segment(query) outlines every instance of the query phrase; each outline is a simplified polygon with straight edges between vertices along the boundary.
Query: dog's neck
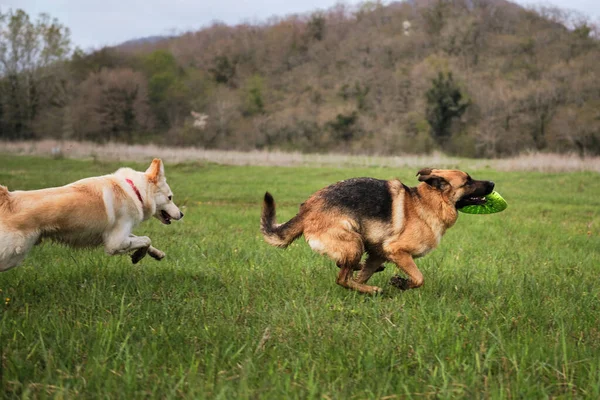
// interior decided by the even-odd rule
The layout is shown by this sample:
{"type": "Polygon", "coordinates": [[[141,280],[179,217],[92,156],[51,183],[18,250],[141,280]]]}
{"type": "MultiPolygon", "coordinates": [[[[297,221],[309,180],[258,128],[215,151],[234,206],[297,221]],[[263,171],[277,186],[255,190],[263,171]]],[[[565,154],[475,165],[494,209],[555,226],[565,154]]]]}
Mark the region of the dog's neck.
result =
{"type": "Polygon", "coordinates": [[[141,194],[138,189],[135,185],[131,179],[125,179],[126,181],[131,187],[134,191],[142,206],[143,208],[144,204],[141,194]]]}
{"type": "MultiPolygon", "coordinates": [[[[443,206],[435,212],[431,214],[443,224],[443,231],[453,226],[457,219],[458,213],[455,207],[449,199],[444,194],[439,194],[442,198],[442,202],[443,206]]],[[[425,182],[417,186],[417,192],[420,192],[419,201],[424,201],[428,202],[428,196],[424,194],[429,191],[433,191],[437,194],[438,190],[429,186],[425,182]]],[[[432,204],[433,208],[436,206],[432,204]]],[[[436,202],[435,204],[440,204],[436,202]]]]}

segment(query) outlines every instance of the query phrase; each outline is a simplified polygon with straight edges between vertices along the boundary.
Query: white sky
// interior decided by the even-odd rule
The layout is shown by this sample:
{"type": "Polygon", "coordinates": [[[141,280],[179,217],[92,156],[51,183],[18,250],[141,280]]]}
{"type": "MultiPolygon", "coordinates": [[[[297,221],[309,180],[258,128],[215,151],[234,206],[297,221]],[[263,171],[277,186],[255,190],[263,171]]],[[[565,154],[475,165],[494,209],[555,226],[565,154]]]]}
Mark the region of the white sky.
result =
{"type": "MultiPolygon", "coordinates": [[[[340,2],[337,0],[304,0],[300,1],[276,0],[99,0],[0,0],[0,10],[5,12],[9,9],[21,8],[32,17],[44,12],[57,19],[71,30],[71,37],[73,44],[86,50],[121,43],[127,40],[156,35],[166,35],[198,29],[208,25],[213,21],[220,21],[230,24],[245,22],[262,22],[273,16],[281,16],[327,9],[340,2]]],[[[528,0],[512,0],[520,5],[550,5],[580,12],[595,21],[600,20],[600,0],[552,0],[548,1],[528,0]]],[[[355,4],[361,2],[356,0],[346,0],[345,4],[355,4]]]]}

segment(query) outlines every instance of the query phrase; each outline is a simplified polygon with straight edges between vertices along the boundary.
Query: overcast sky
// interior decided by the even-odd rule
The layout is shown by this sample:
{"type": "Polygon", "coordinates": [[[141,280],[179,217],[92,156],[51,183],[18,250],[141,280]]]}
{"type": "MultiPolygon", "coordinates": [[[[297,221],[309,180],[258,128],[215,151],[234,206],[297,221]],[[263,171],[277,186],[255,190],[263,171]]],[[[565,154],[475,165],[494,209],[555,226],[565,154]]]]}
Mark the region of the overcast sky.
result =
{"type": "MultiPolygon", "coordinates": [[[[208,25],[213,21],[220,21],[230,24],[245,22],[262,22],[273,16],[284,16],[289,14],[310,12],[331,7],[340,0],[304,0],[300,1],[280,0],[120,0],[0,0],[0,10],[5,12],[9,9],[21,8],[32,17],[44,12],[57,19],[71,30],[72,42],[85,50],[118,44],[131,39],[156,35],[166,35],[198,29],[208,25]]],[[[521,5],[552,5],[581,12],[596,21],[600,20],[600,0],[553,0],[549,1],[529,0],[515,0],[521,5]]],[[[347,0],[345,4],[355,4],[361,1],[347,0]]]]}

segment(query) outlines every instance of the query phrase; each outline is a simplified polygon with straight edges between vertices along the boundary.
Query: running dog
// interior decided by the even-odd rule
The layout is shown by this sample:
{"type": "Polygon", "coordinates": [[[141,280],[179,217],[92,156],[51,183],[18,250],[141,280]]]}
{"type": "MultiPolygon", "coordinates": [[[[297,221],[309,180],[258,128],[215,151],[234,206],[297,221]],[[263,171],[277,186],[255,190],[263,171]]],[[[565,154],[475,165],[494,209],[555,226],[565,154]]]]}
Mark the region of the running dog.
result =
{"type": "Polygon", "coordinates": [[[285,248],[294,240],[303,235],[312,249],[331,258],[340,269],[336,282],[343,287],[371,294],[381,293],[382,288],[365,284],[374,273],[383,270],[383,262],[394,262],[409,278],[392,277],[392,284],[404,290],[422,286],[424,279],[413,259],[423,256],[436,247],[447,229],[455,224],[458,214],[457,209],[465,206],[485,203],[484,197],[493,191],[494,182],[473,179],[464,171],[424,168],[417,173],[420,184],[415,187],[408,187],[396,179],[386,181],[370,178],[357,178],[341,181],[318,191],[300,206],[299,213],[286,223],[277,224],[274,198],[269,192],[265,193],[261,221],[261,230],[266,242],[274,246],[285,248]],[[360,263],[364,253],[368,253],[365,262],[360,263]],[[353,278],[354,271],[360,272],[353,278]]]}
{"type": "Polygon", "coordinates": [[[60,187],[29,191],[17,191],[9,192],[6,187],[0,185],[0,271],[6,271],[20,264],[32,247],[46,238],[74,247],[92,247],[103,245],[106,252],[111,255],[133,252],[131,256],[133,263],[137,263],[147,254],[158,260],[162,259],[166,254],[151,245],[150,237],[131,235],[133,227],[153,216],[165,224],[182,218],[183,214],[172,201],[173,195],[166,181],[163,164],[160,159],[154,159],[149,168],[144,172],[135,171],[129,168],[122,168],[110,175],[88,178],[60,187]]]}

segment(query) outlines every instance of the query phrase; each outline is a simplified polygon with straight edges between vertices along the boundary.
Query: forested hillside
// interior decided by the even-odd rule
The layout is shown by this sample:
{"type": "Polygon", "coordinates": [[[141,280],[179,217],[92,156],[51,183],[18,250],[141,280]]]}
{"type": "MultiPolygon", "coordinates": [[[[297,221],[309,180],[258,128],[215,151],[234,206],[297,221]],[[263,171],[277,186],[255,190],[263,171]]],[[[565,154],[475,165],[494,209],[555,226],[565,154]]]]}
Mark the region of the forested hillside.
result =
{"type": "Polygon", "coordinates": [[[597,28],[582,16],[556,9],[527,10],[503,0],[419,0],[385,5],[368,2],[356,7],[342,6],[306,15],[274,18],[261,24],[229,26],[219,24],[165,40],[133,41],[115,48],[105,48],[89,53],[71,50],[67,28],[49,18],[34,20],[19,10],[0,15],[0,139],[58,138],[100,141],[149,142],[239,150],[262,149],[389,154],[430,152],[437,149],[452,155],[483,157],[507,156],[530,150],[600,154],[600,45],[597,28]]]}

